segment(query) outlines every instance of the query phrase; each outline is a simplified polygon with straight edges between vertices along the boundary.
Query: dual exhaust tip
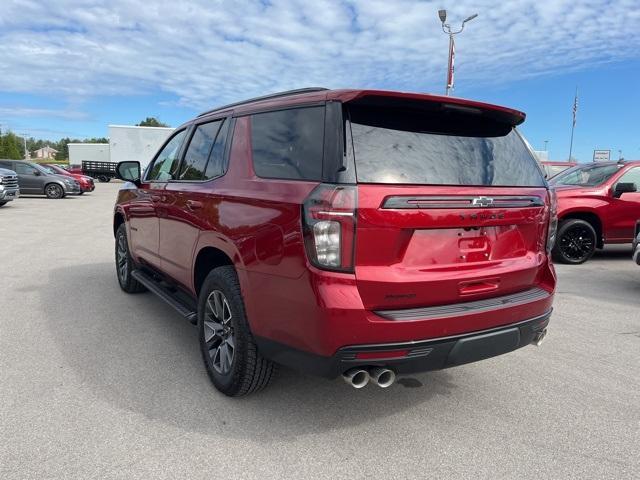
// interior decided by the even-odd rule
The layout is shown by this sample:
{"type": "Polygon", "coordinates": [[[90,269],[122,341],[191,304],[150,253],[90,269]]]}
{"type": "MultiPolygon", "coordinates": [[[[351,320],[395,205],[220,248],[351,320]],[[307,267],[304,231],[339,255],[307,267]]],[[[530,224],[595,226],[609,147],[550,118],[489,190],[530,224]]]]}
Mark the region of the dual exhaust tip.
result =
{"type": "MultiPolygon", "coordinates": [[[[396,375],[394,371],[387,368],[379,367],[372,367],[368,368],[354,368],[347,371],[342,374],[343,380],[348,384],[357,389],[363,388],[370,382],[382,388],[390,387],[396,381],[396,375]]],[[[540,346],[544,340],[547,334],[547,328],[535,333],[532,343],[536,346],[540,346]]]]}
{"type": "Polygon", "coordinates": [[[396,376],[394,371],[386,368],[378,367],[372,367],[370,368],[353,368],[342,374],[343,380],[348,384],[357,389],[364,388],[370,381],[383,389],[391,386],[395,382],[396,376]]]}

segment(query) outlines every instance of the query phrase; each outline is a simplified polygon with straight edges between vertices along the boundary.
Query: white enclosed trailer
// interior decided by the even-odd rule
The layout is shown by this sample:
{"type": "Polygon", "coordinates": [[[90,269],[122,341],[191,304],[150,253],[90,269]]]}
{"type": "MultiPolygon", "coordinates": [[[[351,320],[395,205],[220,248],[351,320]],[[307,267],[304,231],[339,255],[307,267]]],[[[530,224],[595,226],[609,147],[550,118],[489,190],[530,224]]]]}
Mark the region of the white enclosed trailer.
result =
{"type": "Polygon", "coordinates": [[[147,166],[153,157],[165,141],[174,130],[173,128],[157,127],[148,127],[117,125],[109,125],[110,159],[111,162],[131,161],[132,160],[139,161],[143,169],[147,166]]]}
{"type": "Polygon", "coordinates": [[[105,143],[68,143],[69,155],[69,164],[73,166],[81,166],[82,161],[93,161],[106,162],[110,161],[110,145],[105,143]]]}

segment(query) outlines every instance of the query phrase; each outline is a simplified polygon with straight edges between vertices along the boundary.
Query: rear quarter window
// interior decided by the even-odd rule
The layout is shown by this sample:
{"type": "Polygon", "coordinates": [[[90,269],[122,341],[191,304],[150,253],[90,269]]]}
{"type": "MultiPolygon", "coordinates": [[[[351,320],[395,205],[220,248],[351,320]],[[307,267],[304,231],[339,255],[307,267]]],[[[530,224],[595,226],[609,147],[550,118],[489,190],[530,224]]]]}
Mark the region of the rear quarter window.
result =
{"type": "Polygon", "coordinates": [[[268,178],[321,181],[322,173],[323,147],[324,139],[324,121],[325,107],[306,107],[255,114],[251,115],[251,141],[254,171],[260,177],[268,178]]]}

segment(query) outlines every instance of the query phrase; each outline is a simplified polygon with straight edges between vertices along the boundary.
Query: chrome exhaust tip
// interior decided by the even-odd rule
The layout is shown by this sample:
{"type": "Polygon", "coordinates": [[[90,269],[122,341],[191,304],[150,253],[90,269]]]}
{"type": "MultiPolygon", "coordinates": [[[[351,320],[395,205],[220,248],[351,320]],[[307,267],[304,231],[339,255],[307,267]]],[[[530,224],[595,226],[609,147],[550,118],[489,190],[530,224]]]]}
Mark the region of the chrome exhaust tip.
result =
{"type": "Polygon", "coordinates": [[[547,334],[547,330],[546,328],[536,333],[532,342],[535,346],[540,346],[544,340],[547,334]]]}
{"type": "Polygon", "coordinates": [[[342,374],[343,380],[354,388],[359,389],[365,387],[368,383],[370,379],[369,371],[359,368],[354,368],[347,371],[342,374]]]}
{"type": "Polygon", "coordinates": [[[391,370],[386,368],[374,367],[369,370],[369,375],[372,382],[378,386],[382,388],[386,388],[391,386],[395,382],[396,376],[395,372],[391,370]]]}

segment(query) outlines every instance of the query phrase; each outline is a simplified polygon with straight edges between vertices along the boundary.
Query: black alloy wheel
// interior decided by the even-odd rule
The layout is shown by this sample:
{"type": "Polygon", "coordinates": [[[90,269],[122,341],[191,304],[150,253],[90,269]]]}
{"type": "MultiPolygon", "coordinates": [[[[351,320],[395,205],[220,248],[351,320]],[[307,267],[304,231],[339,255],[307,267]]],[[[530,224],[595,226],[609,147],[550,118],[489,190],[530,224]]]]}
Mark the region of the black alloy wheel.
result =
{"type": "Polygon", "coordinates": [[[146,291],[146,288],[130,274],[134,268],[134,264],[129,252],[128,243],[126,233],[126,228],[125,224],[121,224],[118,228],[116,233],[115,252],[116,271],[119,284],[122,290],[128,293],[137,293],[146,291]]]}
{"type": "Polygon", "coordinates": [[[571,219],[561,223],[557,236],[556,243],[553,250],[554,258],[561,263],[570,264],[580,264],[585,262],[595,253],[597,242],[597,235],[595,230],[591,224],[581,219],[571,219]]]}
{"type": "Polygon", "coordinates": [[[276,365],[263,357],[259,353],[247,320],[241,291],[237,275],[233,266],[222,266],[212,270],[204,281],[199,293],[198,306],[198,326],[200,347],[206,370],[214,386],[221,392],[229,396],[243,396],[261,390],[269,384],[276,371],[276,365]]]}

